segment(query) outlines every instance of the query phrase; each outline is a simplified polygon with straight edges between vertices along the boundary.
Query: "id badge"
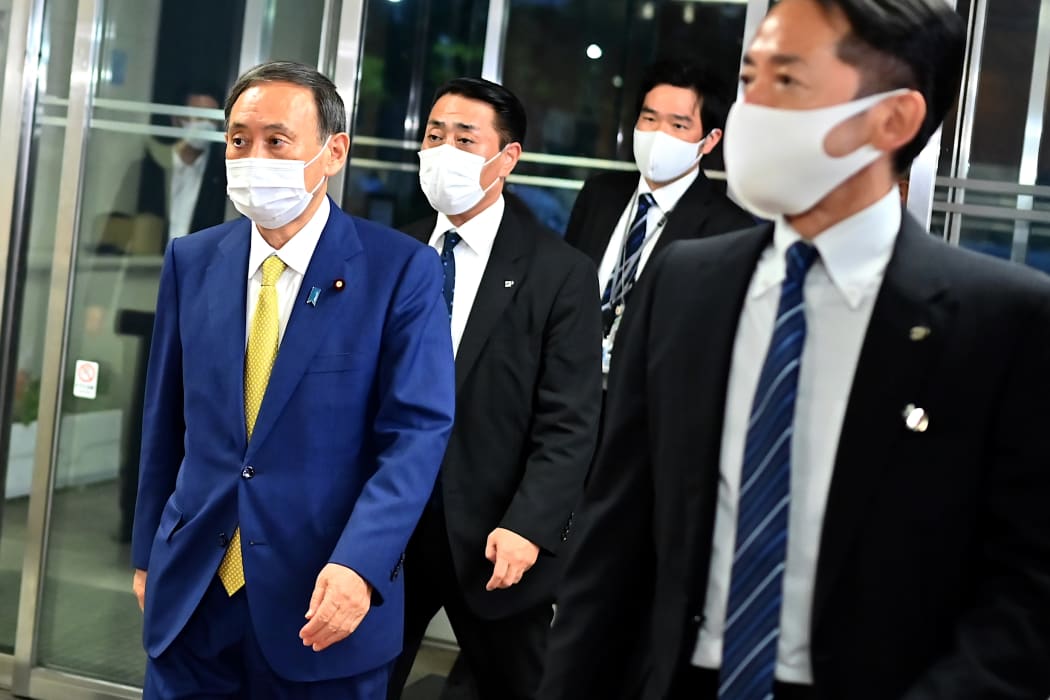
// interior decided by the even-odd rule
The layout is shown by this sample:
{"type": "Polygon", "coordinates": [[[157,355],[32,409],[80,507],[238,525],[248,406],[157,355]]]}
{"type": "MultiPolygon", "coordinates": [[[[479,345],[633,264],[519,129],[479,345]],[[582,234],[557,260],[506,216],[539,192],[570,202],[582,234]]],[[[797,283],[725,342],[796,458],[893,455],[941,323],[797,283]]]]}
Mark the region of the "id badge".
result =
{"type": "Polygon", "coordinates": [[[607,375],[609,372],[612,354],[616,336],[621,322],[624,308],[622,304],[616,308],[615,317],[608,334],[603,340],[602,347],[602,368],[603,374],[607,375]]]}

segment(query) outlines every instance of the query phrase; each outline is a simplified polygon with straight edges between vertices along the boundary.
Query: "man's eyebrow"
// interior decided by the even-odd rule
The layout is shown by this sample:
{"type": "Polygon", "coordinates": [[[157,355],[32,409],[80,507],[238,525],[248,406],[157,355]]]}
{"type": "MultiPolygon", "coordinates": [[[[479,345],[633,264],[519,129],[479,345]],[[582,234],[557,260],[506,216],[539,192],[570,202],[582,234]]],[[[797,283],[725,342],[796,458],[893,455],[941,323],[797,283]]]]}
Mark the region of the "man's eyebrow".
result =
{"type": "MultiPolygon", "coordinates": [[[[277,122],[268,124],[263,127],[264,131],[286,133],[292,136],[296,136],[296,132],[288,125],[281,122],[277,122]]],[[[230,131],[248,128],[248,125],[242,122],[232,122],[229,127],[230,131]]]]}
{"type": "MultiPolygon", "coordinates": [[[[801,56],[796,54],[791,54],[779,53],[771,55],[768,60],[772,63],[779,66],[789,65],[804,62],[801,56]]],[[[750,66],[755,66],[755,61],[749,53],[744,55],[742,61],[743,65],[750,66]]]]}
{"type": "MultiPolygon", "coordinates": [[[[454,128],[462,130],[473,131],[479,130],[479,126],[463,122],[455,122],[453,124],[454,128]]],[[[433,119],[428,119],[428,125],[440,128],[446,128],[448,125],[444,121],[433,119]]]]}
{"type": "Polygon", "coordinates": [[[801,56],[794,54],[785,54],[781,53],[772,55],[769,60],[773,63],[780,66],[796,64],[804,62],[801,56]]]}
{"type": "MultiPolygon", "coordinates": [[[[676,121],[681,121],[692,122],[692,116],[671,113],[667,116],[676,121]]],[[[650,107],[643,105],[640,110],[640,113],[650,115],[658,115],[657,111],[650,107]]]]}

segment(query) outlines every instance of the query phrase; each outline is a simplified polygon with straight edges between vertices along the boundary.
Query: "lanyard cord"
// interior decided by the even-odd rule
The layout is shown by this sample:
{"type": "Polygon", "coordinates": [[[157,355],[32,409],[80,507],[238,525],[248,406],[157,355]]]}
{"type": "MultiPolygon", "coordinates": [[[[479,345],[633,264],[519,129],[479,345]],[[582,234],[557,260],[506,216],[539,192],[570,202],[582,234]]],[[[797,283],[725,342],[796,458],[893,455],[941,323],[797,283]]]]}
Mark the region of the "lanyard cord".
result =
{"type": "MultiPolygon", "coordinates": [[[[602,308],[614,309],[624,301],[633,284],[636,271],[646,247],[662,230],[666,225],[669,213],[661,213],[661,217],[651,232],[647,232],[637,250],[628,258],[626,249],[633,221],[637,211],[639,193],[636,188],[624,227],[624,234],[621,240],[617,263],[612,271],[609,282],[610,293],[608,304],[602,308]]],[[[644,222],[648,229],[648,217],[644,222]]]]}

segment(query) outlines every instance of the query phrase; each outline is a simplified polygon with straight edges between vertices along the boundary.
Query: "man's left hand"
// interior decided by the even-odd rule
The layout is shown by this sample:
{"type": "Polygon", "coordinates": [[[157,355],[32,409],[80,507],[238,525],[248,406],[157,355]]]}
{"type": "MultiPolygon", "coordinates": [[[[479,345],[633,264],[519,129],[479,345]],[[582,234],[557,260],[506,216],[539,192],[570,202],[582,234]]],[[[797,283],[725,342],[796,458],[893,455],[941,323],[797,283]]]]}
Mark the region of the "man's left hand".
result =
{"type": "Polygon", "coordinates": [[[539,547],[520,535],[503,528],[497,528],[487,537],[486,558],[494,564],[493,574],[486,586],[487,591],[508,588],[520,582],[526,571],[534,565],[539,555],[539,547]]]}
{"type": "Polygon", "coordinates": [[[372,588],[363,578],[350,568],[330,562],[320,571],[306,616],[308,621],[301,630],[299,635],[305,645],[318,652],[342,640],[354,632],[370,609],[372,588]]]}

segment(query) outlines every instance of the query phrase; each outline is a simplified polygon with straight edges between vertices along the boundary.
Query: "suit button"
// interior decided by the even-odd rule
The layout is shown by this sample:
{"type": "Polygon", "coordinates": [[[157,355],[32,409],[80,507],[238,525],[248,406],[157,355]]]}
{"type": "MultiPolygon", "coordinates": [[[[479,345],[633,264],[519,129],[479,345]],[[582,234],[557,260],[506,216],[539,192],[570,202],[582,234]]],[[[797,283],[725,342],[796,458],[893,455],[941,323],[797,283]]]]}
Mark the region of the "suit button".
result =
{"type": "Polygon", "coordinates": [[[251,479],[255,476],[255,471],[253,467],[249,465],[244,467],[241,473],[242,478],[247,479],[251,479]]]}
{"type": "Polygon", "coordinates": [[[225,548],[228,544],[229,540],[225,533],[219,533],[218,540],[220,548],[225,548]]]}

